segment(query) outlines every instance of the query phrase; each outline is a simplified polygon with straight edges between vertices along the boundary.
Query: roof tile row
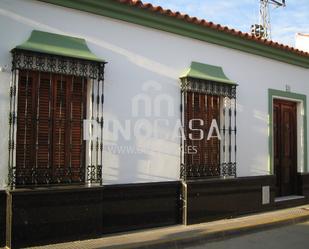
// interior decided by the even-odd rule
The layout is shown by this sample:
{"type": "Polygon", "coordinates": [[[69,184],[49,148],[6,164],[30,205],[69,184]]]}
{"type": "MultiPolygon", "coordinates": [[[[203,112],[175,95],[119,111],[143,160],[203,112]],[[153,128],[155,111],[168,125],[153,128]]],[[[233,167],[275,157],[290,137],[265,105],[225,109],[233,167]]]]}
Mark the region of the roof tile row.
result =
{"type": "Polygon", "coordinates": [[[245,39],[252,40],[266,45],[295,53],[302,56],[309,57],[309,53],[305,52],[293,47],[276,42],[271,40],[267,40],[262,38],[258,38],[248,33],[239,31],[234,29],[230,29],[229,27],[218,24],[212,23],[214,22],[209,22],[203,19],[199,19],[195,17],[192,17],[187,14],[183,14],[177,11],[175,12],[169,9],[164,9],[160,6],[155,6],[149,3],[144,3],[139,0],[117,0],[118,2],[136,7],[167,16],[172,17],[183,20],[187,22],[213,29],[223,32],[228,33],[232,35],[241,37],[245,39]]]}

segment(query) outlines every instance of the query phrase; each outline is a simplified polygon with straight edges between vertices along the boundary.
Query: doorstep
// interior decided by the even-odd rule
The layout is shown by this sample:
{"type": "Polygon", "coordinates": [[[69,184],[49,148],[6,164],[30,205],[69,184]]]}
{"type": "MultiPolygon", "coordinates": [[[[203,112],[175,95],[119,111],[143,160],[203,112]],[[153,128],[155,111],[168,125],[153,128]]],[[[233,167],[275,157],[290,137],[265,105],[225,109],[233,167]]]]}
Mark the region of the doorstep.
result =
{"type": "Polygon", "coordinates": [[[286,225],[292,224],[309,220],[309,205],[305,205],[298,207],[252,215],[231,219],[222,220],[194,225],[186,226],[182,225],[132,232],[111,235],[96,239],[83,241],[79,241],[38,247],[32,247],[32,249],[67,249],[74,248],[92,249],[96,248],[105,249],[142,249],[151,248],[164,249],[184,248],[189,245],[194,245],[207,242],[207,241],[224,239],[230,237],[263,230],[286,225]]]}
{"type": "Polygon", "coordinates": [[[276,197],[274,201],[277,203],[280,202],[291,201],[295,200],[304,199],[305,197],[306,196],[291,195],[292,196],[288,196],[276,197]]]}

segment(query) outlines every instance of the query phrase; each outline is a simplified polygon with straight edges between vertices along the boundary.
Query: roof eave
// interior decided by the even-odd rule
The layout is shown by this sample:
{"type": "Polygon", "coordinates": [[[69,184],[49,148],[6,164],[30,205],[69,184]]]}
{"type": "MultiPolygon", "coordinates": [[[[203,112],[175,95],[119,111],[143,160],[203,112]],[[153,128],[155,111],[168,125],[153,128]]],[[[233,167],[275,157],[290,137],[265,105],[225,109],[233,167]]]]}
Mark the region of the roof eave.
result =
{"type": "Polygon", "coordinates": [[[122,3],[117,0],[106,0],[102,1],[94,0],[37,0],[39,1],[87,12],[120,20],[160,30],[203,41],[248,53],[265,57],[271,59],[294,65],[306,68],[309,68],[309,56],[303,55],[296,51],[292,51],[281,45],[276,43],[270,47],[269,41],[258,40],[258,41],[250,37],[241,36],[234,33],[197,24],[193,22],[187,22],[185,18],[177,18],[150,11],[146,9],[122,3]]]}

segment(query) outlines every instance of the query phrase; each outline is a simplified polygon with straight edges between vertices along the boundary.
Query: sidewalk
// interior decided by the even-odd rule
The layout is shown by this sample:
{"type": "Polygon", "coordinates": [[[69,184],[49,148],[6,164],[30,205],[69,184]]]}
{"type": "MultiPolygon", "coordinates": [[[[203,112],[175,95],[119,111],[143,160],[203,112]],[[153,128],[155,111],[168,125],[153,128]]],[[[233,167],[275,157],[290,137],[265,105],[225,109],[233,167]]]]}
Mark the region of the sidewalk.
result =
{"type": "Polygon", "coordinates": [[[193,245],[212,240],[218,240],[233,236],[244,234],[296,223],[309,220],[309,205],[299,207],[257,214],[234,219],[222,220],[194,225],[188,226],[181,225],[163,228],[151,229],[135,232],[110,235],[98,239],[65,243],[39,247],[31,247],[34,249],[44,248],[49,249],[77,249],[81,248],[86,249],[132,249],[148,249],[152,248],[163,249],[179,249],[184,248],[188,245],[194,246],[193,245]]]}

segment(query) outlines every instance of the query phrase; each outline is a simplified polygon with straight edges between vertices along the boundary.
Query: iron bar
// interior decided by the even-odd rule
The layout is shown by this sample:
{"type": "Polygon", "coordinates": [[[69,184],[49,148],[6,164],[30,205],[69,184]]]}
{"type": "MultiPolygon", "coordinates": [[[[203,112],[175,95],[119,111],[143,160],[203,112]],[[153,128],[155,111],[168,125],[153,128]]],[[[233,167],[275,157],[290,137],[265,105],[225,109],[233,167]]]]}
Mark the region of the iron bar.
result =
{"type": "MultiPolygon", "coordinates": [[[[39,141],[38,136],[39,138],[39,127],[38,127],[40,123],[40,101],[40,91],[41,79],[41,75],[40,70],[38,74],[37,89],[36,89],[37,94],[36,99],[37,97],[37,104],[36,102],[37,107],[36,112],[35,129],[36,127],[35,133],[36,131],[35,136],[36,140],[35,141],[35,166],[33,170],[32,168],[32,183],[33,181],[36,185],[37,184],[38,178],[37,179],[38,169],[38,157],[39,141]]],[[[34,87],[34,81],[32,82],[33,86],[31,87],[34,87]]]]}
{"type": "Polygon", "coordinates": [[[182,91],[180,93],[180,126],[181,124],[180,131],[180,177],[182,180],[184,175],[183,168],[184,159],[183,152],[183,134],[183,127],[184,129],[183,120],[183,112],[184,114],[183,107],[184,109],[183,103],[184,103],[183,99],[184,95],[182,91]]]}
{"type": "MultiPolygon", "coordinates": [[[[99,115],[100,97],[99,93],[100,89],[100,81],[97,81],[96,99],[96,126],[100,125],[99,124],[99,115]]],[[[99,137],[97,133],[96,135],[96,151],[95,149],[96,157],[96,179],[97,183],[99,179],[99,171],[100,173],[99,166],[99,137]]],[[[98,129],[95,130],[98,132],[98,129]]]]}
{"type": "Polygon", "coordinates": [[[90,153],[89,157],[90,165],[88,165],[88,181],[89,183],[93,183],[95,179],[95,169],[93,163],[93,130],[94,110],[93,112],[94,104],[94,81],[92,78],[91,83],[91,102],[90,106],[91,110],[91,118],[90,116],[91,122],[90,130],[91,138],[89,142],[90,144],[90,153]]]}
{"type": "Polygon", "coordinates": [[[47,183],[48,185],[51,180],[51,167],[52,155],[50,154],[51,150],[52,142],[52,132],[51,127],[52,119],[51,121],[52,109],[52,73],[49,73],[49,78],[48,97],[48,160],[47,169],[48,167],[47,174],[46,184],[47,183]]]}
{"type": "MultiPolygon", "coordinates": [[[[100,75],[97,77],[100,79],[101,83],[101,120],[100,124],[101,130],[100,147],[100,158],[101,156],[100,162],[101,160],[100,169],[100,183],[102,186],[103,182],[102,172],[103,170],[103,136],[104,118],[103,114],[104,100],[104,74],[100,75]]],[[[99,70],[99,74],[101,72],[104,72],[104,64],[102,64],[101,67],[103,67],[99,70]]]]}
{"type": "Polygon", "coordinates": [[[225,127],[226,121],[226,98],[225,96],[223,102],[224,100],[223,115],[223,135],[222,147],[224,159],[223,163],[224,162],[225,164],[226,160],[226,138],[225,140],[226,136],[226,125],[225,127]]]}
{"type": "MultiPolygon", "coordinates": [[[[80,125],[80,147],[83,148],[84,141],[83,138],[83,129],[84,111],[84,101],[85,83],[85,77],[82,77],[82,89],[81,87],[82,93],[82,99],[80,108],[81,108],[80,125]]],[[[82,170],[84,167],[84,151],[82,151],[80,161],[80,173],[81,171],[80,177],[80,181],[85,177],[82,170]],[[83,175],[83,178],[82,177],[83,175]]]]}
{"type": "MultiPolygon", "coordinates": [[[[57,180],[59,184],[61,181],[60,176],[59,178],[59,173],[61,170],[61,135],[62,137],[61,132],[62,131],[61,126],[63,121],[62,118],[62,103],[63,85],[63,77],[61,73],[60,78],[60,95],[59,112],[59,119],[58,121],[59,125],[58,130],[58,169],[57,180]]],[[[57,90],[58,92],[58,89],[57,90]]]]}
{"type": "Polygon", "coordinates": [[[11,154],[12,150],[12,142],[15,140],[12,138],[12,134],[13,116],[13,110],[12,106],[13,98],[13,87],[15,80],[15,76],[14,76],[16,71],[12,71],[11,73],[10,90],[9,97],[10,95],[9,112],[9,132],[8,151],[8,172],[9,170],[8,176],[9,182],[9,186],[11,186],[13,185],[11,181],[13,181],[14,177],[12,174],[12,170],[13,170],[11,159],[12,160],[11,154]]]}
{"type": "Polygon", "coordinates": [[[12,171],[14,178],[13,183],[13,187],[16,183],[16,160],[15,156],[16,148],[16,143],[15,130],[17,130],[16,125],[17,127],[17,72],[15,71],[14,73],[15,77],[13,89],[13,109],[14,107],[13,116],[13,120],[12,139],[12,160],[11,158],[12,164],[12,171]]]}
{"type": "Polygon", "coordinates": [[[229,116],[229,129],[228,127],[229,131],[228,133],[229,135],[229,144],[228,148],[229,152],[229,163],[231,163],[231,149],[232,145],[231,142],[232,144],[231,138],[232,140],[232,129],[231,131],[232,127],[231,128],[232,124],[232,114],[231,103],[231,99],[229,99],[229,108],[228,112],[229,116]]]}
{"type": "Polygon", "coordinates": [[[12,78],[10,82],[10,103],[9,124],[9,144],[8,148],[9,152],[8,159],[8,165],[9,169],[8,176],[8,183],[11,189],[15,186],[16,182],[16,169],[14,164],[15,148],[16,145],[15,140],[16,142],[15,135],[15,126],[17,121],[16,108],[17,100],[16,102],[17,88],[16,84],[17,80],[17,71],[13,69],[16,62],[16,61],[13,60],[12,65],[12,71],[11,76],[12,78]]]}
{"type": "Polygon", "coordinates": [[[235,168],[234,176],[236,177],[237,175],[236,169],[237,159],[237,107],[236,98],[235,96],[234,103],[234,150],[235,156],[234,154],[235,168]]]}
{"type": "Polygon", "coordinates": [[[73,103],[72,96],[74,93],[74,86],[75,76],[72,76],[71,81],[71,85],[69,89],[70,91],[70,95],[69,93],[70,98],[70,102],[68,103],[70,106],[70,118],[69,122],[70,126],[69,133],[69,151],[70,151],[69,155],[69,159],[68,172],[67,171],[69,178],[70,183],[72,180],[72,148],[73,144],[72,137],[73,117],[73,103]]]}

